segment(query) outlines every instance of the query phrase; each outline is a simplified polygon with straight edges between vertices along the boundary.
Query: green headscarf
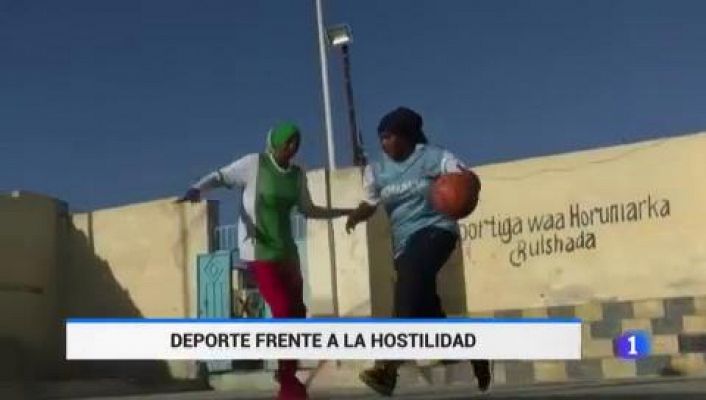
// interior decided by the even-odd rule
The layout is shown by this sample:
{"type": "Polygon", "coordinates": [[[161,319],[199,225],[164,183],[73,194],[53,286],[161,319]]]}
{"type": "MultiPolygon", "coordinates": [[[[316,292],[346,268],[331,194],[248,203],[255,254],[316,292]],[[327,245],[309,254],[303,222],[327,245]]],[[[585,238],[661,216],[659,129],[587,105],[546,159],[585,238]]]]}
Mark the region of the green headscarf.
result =
{"type": "Polygon", "coordinates": [[[294,124],[290,122],[283,122],[278,124],[269,130],[267,140],[267,151],[270,153],[280,150],[289,140],[296,136],[300,135],[299,128],[294,124]]]}

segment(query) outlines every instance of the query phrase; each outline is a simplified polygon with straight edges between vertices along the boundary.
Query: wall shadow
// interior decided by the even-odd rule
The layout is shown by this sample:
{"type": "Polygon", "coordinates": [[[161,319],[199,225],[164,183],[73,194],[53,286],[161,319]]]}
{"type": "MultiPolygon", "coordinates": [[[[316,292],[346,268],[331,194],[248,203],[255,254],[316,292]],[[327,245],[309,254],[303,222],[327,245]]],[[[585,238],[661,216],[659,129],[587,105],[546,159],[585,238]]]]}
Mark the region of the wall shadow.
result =
{"type": "Polygon", "coordinates": [[[396,277],[396,273],[393,264],[393,255],[391,239],[391,234],[388,217],[384,210],[380,207],[365,225],[368,250],[368,254],[370,286],[370,304],[372,317],[379,318],[388,318],[393,315],[394,301],[394,289],[396,277]]]}
{"type": "MultiPolygon", "coordinates": [[[[78,229],[69,218],[66,225],[65,240],[66,245],[58,276],[62,320],[69,318],[102,318],[109,317],[132,318],[141,318],[143,315],[132,300],[129,292],[116,279],[108,262],[96,255],[94,246],[91,214],[88,213],[87,234],[78,229]]],[[[172,380],[166,361],[102,361],[64,361],[61,378],[95,379],[100,378],[123,378],[145,382],[162,382],[172,380]]],[[[63,339],[61,348],[65,356],[65,330],[62,325],[61,334],[63,339]]]]}

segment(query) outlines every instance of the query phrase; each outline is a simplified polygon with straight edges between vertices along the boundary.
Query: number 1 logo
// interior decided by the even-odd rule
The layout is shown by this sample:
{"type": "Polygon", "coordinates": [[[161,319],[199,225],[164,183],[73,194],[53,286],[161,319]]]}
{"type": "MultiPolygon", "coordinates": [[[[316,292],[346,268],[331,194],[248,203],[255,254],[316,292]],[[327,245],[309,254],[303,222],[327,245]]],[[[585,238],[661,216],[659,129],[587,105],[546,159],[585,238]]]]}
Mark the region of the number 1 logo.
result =
{"type": "Polygon", "coordinates": [[[614,353],[616,357],[624,359],[639,359],[649,356],[650,352],[650,338],[646,331],[628,331],[614,339],[613,343],[614,347],[614,353]]]}

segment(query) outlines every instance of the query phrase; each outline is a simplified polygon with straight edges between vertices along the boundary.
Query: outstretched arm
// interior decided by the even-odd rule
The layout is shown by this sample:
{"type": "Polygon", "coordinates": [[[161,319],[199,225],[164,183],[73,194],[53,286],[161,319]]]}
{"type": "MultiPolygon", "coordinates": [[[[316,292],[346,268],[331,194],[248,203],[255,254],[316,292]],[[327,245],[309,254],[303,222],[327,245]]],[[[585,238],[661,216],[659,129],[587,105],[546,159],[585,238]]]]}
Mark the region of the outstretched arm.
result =
{"type": "Polygon", "coordinates": [[[198,202],[202,199],[202,194],[207,191],[222,185],[222,181],[219,177],[218,172],[212,172],[202,178],[195,184],[187,190],[187,191],[182,197],[177,200],[177,202],[198,202]]]}
{"type": "Polygon", "coordinates": [[[257,160],[257,155],[253,154],[241,158],[226,166],[208,174],[203,177],[187,190],[186,194],[177,201],[180,202],[188,201],[192,202],[196,202],[200,201],[203,194],[216,188],[223,187],[243,186],[246,182],[248,174],[257,160]]]}

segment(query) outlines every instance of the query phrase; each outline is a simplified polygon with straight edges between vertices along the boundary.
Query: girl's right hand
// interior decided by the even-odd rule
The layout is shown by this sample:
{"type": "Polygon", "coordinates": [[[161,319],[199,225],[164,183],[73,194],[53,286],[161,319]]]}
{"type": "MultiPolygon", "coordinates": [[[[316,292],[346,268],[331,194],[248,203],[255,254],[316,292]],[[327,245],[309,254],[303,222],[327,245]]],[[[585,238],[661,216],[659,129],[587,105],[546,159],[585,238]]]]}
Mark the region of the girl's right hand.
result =
{"type": "Polygon", "coordinates": [[[362,201],[358,207],[348,214],[348,218],[346,224],[346,231],[350,234],[358,223],[368,220],[375,212],[377,206],[372,206],[362,201]]]}
{"type": "Polygon", "coordinates": [[[346,223],[346,232],[349,234],[354,230],[356,225],[360,222],[360,218],[357,215],[357,210],[353,210],[352,212],[348,214],[348,217],[346,223]]]}

